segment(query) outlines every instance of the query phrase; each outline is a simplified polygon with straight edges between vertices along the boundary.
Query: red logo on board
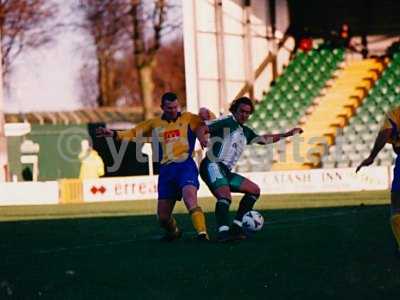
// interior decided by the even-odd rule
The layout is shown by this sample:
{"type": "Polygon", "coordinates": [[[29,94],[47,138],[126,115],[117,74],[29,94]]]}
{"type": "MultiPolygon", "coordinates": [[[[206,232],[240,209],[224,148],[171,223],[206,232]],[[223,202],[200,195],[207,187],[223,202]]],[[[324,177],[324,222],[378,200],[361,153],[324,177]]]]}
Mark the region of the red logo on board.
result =
{"type": "Polygon", "coordinates": [[[98,192],[102,194],[104,194],[106,192],[106,188],[104,186],[100,186],[98,189],[96,186],[92,186],[92,188],[90,190],[92,194],[96,194],[98,192]]]}

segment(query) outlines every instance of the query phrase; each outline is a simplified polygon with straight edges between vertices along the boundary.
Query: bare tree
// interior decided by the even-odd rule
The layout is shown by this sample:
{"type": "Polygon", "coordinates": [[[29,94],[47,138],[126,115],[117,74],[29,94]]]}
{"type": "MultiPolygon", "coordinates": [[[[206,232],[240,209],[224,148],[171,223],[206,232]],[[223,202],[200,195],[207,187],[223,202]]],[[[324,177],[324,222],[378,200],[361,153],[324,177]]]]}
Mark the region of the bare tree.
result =
{"type": "Polygon", "coordinates": [[[164,0],[157,1],[153,10],[153,14],[149,14],[152,18],[146,18],[146,12],[142,1],[138,0],[131,0],[131,8],[130,13],[133,27],[132,38],[134,45],[134,54],[135,64],[138,74],[138,78],[140,89],[140,93],[143,100],[144,116],[145,120],[154,116],[153,109],[152,110],[153,102],[154,82],[152,76],[153,70],[156,64],[155,55],[160,46],[160,34],[164,18],[165,9],[164,4],[164,0]],[[146,29],[147,22],[152,23],[152,27],[146,29]],[[152,35],[152,38],[146,38],[146,33],[152,35]]]}
{"type": "MultiPolygon", "coordinates": [[[[173,91],[177,93],[180,99],[184,99],[185,93],[185,76],[184,69],[183,42],[182,38],[177,38],[164,43],[160,48],[155,55],[156,65],[152,71],[152,79],[154,86],[151,103],[153,112],[159,110],[160,99],[162,94],[167,91],[173,91]]],[[[135,67],[135,60],[132,52],[125,52],[121,58],[116,61],[115,67],[116,77],[118,83],[116,86],[118,94],[122,103],[127,105],[142,106],[143,104],[139,84],[138,73],[135,67]]]]}
{"type": "Polygon", "coordinates": [[[97,83],[99,91],[97,98],[97,102],[99,106],[110,106],[114,105],[118,98],[116,91],[115,66],[115,57],[119,51],[122,51],[129,43],[129,39],[123,38],[128,36],[126,28],[127,24],[127,9],[129,8],[124,0],[80,0],[79,4],[77,8],[83,13],[84,17],[81,26],[92,37],[95,51],[97,66],[97,83]]]}
{"type": "Polygon", "coordinates": [[[57,5],[49,0],[0,0],[0,27],[1,41],[2,57],[3,75],[7,76],[11,66],[16,57],[24,50],[30,48],[36,48],[48,43],[52,40],[52,34],[57,25],[49,26],[49,22],[53,20],[58,10],[57,5]]]}
{"type": "Polygon", "coordinates": [[[96,79],[97,78],[96,73],[96,68],[89,62],[84,64],[80,69],[78,79],[79,77],[79,91],[82,103],[86,106],[95,107],[97,106],[97,101],[99,93],[98,91],[96,79]]]}
{"type": "MultiPolygon", "coordinates": [[[[136,0],[79,0],[79,11],[83,13],[84,21],[81,27],[92,37],[97,63],[97,84],[99,90],[97,100],[98,106],[108,106],[120,103],[129,104],[140,104],[143,108],[144,118],[151,118],[154,113],[154,98],[159,94],[154,92],[162,82],[156,74],[158,53],[162,47],[163,41],[166,45],[172,41],[172,34],[181,24],[181,20],[167,15],[176,8],[176,0],[154,0],[150,1],[136,0]]],[[[87,81],[91,73],[86,70],[81,74],[85,76],[87,81]]],[[[174,16],[180,16],[175,10],[174,16]]],[[[167,64],[174,59],[166,60],[167,64]]]]}
{"type": "Polygon", "coordinates": [[[182,37],[178,37],[161,46],[156,55],[157,66],[154,70],[154,74],[153,76],[156,89],[155,90],[154,94],[156,106],[160,105],[159,101],[163,93],[170,91],[174,91],[178,95],[179,99],[183,100],[186,94],[184,58],[184,50],[182,37]]]}
{"type": "Polygon", "coordinates": [[[175,1],[161,0],[146,1],[140,0],[131,0],[131,6],[130,13],[132,24],[132,35],[135,67],[138,73],[138,81],[140,89],[140,94],[143,102],[144,114],[145,119],[151,118],[154,114],[153,110],[154,102],[154,91],[155,85],[153,77],[153,73],[157,63],[157,59],[156,55],[161,46],[162,38],[175,29],[180,26],[180,22],[178,23],[171,22],[166,14],[177,7],[175,1]]]}

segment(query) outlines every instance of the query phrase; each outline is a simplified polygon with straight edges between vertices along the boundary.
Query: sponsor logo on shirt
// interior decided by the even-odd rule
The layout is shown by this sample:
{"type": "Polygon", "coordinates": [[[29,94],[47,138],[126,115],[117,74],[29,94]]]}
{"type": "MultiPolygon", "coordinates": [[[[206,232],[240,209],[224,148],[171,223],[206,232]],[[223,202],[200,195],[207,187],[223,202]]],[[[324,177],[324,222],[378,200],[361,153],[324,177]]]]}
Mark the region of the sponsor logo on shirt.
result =
{"type": "Polygon", "coordinates": [[[164,134],[164,139],[166,143],[170,143],[170,142],[178,140],[180,137],[180,130],[172,130],[168,131],[165,131],[164,134]]]}

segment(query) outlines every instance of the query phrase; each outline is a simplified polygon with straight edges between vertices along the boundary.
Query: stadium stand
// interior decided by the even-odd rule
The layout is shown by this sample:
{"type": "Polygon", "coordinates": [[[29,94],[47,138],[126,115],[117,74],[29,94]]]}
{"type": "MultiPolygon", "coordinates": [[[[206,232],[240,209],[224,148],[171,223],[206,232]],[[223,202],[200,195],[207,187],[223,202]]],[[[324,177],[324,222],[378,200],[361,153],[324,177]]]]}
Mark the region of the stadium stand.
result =
{"type": "MultiPolygon", "coordinates": [[[[344,49],[329,49],[321,47],[308,52],[298,52],[294,58],[284,71],[282,75],[277,78],[276,82],[258,105],[254,113],[249,121],[250,126],[260,133],[281,132],[298,124],[301,118],[307,113],[307,109],[311,106],[316,97],[320,95],[327,82],[331,79],[343,60],[344,56],[344,49]]],[[[273,158],[273,151],[272,146],[268,147],[255,145],[247,148],[237,166],[238,171],[267,171],[271,169],[273,158]]]]}
{"type": "Polygon", "coordinates": [[[257,108],[250,121],[250,125],[259,132],[268,132],[280,130],[288,128],[296,124],[306,109],[324,86],[327,80],[331,78],[333,73],[337,68],[338,63],[343,59],[343,51],[336,49],[332,51],[325,49],[316,49],[307,53],[301,52],[296,55],[295,59],[291,62],[282,75],[277,79],[275,84],[263,100],[258,104],[257,108]]]}
{"type": "Polygon", "coordinates": [[[349,61],[333,81],[325,90],[323,95],[319,98],[318,105],[310,108],[311,114],[300,123],[304,131],[302,138],[303,141],[297,145],[293,143],[289,143],[286,151],[286,157],[285,161],[279,161],[273,165],[273,170],[311,169],[320,166],[321,162],[321,157],[326,153],[329,146],[333,144],[338,130],[346,125],[351,117],[356,113],[356,109],[362,104],[363,100],[384,68],[384,64],[382,60],[378,59],[367,59],[356,61],[349,61]]]}
{"type": "MultiPolygon", "coordinates": [[[[350,119],[349,123],[337,137],[334,145],[329,149],[329,153],[322,158],[322,168],[345,167],[350,167],[357,166],[363,158],[367,157],[373,145],[374,141],[386,112],[395,106],[400,105],[400,48],[393,55],[393,59],[389,62],[381,77],[376,82],[374,86],[369,92],[362,104],[356,111],[356,114],[350,119]]],[[[387,145],[380,153],[374,165],[391,165],[394,159],[392,150],[390,145],[387,145]]]]}

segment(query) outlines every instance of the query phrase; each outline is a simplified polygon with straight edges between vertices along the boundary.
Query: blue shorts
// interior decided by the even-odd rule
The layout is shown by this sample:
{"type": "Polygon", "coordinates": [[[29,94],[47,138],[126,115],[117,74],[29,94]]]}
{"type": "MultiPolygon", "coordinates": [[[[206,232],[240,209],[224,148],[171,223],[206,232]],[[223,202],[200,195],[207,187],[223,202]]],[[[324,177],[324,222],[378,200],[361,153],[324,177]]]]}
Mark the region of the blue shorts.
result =
{"type": "Polygon", "coordinates": [[[394,171],[392,185],[391,191],[396,192],[400,192],[400,155],[398,155],[395,162],[395,166],[394,171]]]}
{"type": "Polygon", "coordinates": [[[158,180],[158,199],[179,200],[182,198],[182,190],[184,186],[189,185],[195,186],[198,190],[199,186],[198,175],[199,175],[197,167],[193,159],[190,158],[183,162],[171,163],[165,165],[161,165],[160,168],[158,180]]]}

